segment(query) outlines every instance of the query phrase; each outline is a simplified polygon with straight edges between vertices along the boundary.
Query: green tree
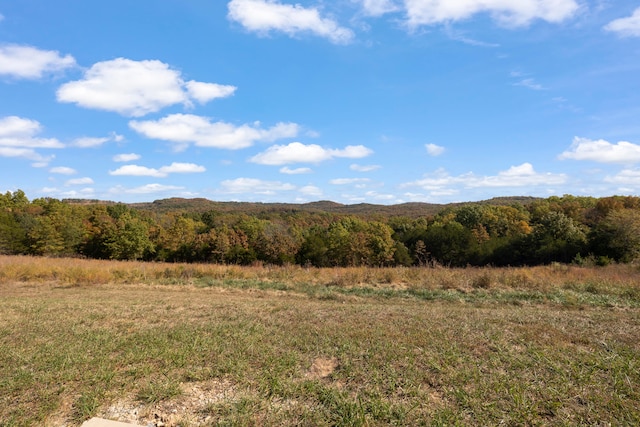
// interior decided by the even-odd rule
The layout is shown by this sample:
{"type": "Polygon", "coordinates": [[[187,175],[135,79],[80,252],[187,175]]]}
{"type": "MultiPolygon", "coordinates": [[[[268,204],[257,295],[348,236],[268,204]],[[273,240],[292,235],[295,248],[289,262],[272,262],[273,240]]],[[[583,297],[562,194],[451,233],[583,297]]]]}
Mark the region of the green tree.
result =
{"type": "Polygon", "coordinates": [[[16,218],[15,213],[8,211],[4,211],[0,209],[0,253],[5,254],[20,254],[26,251],[25,243],[27,234],[21,223],[16,218]]]}
{"type": "Polygon", "coordinates": [[[532,262],[537,263],[548,263],[553,261],[560,262],[570,262],[580,253],[586,249],[587,239],[584,230],[570,218],[563,213],[558,211],[550,211],[542,217],[540,223],[536,225],[535,229],[528,241],[533,252],[532,262]]]}
{"type": "Polygon", "coordinates": [[[605,256],[621,262],[630,262],[640,258],[640,210],[636,209],[621,209],[617,210],[610,210],[603,221],[602,221],[594,228],[590,237],[591,241],[591,246],[596,254],[601,256],[605,256]]]}
{"type": "Polygon", "coordinates": [[[128,211],[121,214],[115,223],[115,227],[106,230],[103,242],[104,248],[106,253],[110,259],[125,260],[136,260],[142,258],[146,252],[151,252],[154,247],[149,238],[149,231],[147,223],[136,217],[132,216],[128,211]]]}

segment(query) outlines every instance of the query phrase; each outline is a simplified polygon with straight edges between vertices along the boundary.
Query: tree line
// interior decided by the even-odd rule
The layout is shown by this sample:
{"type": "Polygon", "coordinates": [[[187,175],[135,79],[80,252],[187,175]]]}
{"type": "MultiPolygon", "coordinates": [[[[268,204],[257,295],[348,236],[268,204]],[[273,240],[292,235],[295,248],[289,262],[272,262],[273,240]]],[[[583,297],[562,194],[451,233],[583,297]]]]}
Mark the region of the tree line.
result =
{"type": "Polygon", "coordinates": [[[293,209],[246,213],[231,213],[214,209],[203,212],[183,210],[165,212],[135,208],[127,204],[71,203],[51,198],[28,199],[22,190],[0,194],[0,253],[46,256],[75,256],[104,259],[180,262],[201,262],[248,265],[258,262],[277,265],[292,264],[321,267],[344,266],[411,266],[439,264],[449,266],[484,265],[507,266],[548,264],[553,262],[606,264],[612,262],[628,263],[640,259],[640,197],[618,196],[600,198],[566,196],[535,200],[529,203],[505,205],[473,204],[446,207],[436,214],[417,217],[382,215],[348,215],[329,212],[312,212],[293,209]]]}

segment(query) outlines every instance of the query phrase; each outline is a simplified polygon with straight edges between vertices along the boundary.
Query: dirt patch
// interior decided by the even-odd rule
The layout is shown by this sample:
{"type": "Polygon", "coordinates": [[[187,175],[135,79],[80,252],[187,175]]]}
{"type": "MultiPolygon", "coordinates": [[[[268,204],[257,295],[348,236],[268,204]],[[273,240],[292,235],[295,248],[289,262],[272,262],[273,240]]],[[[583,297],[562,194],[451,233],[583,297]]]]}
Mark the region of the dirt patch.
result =
{"type": "Polygon", "coordinates": [[[339,367],[339,363],[337,358],[324,358],[320,357],[315,359],[306,374],[306,377],[310,379],[323,379],[328,377],[339,367]]]}
{"type": "Polygon", "coordinates": [[[237,399],[238,393],[235,387],[231,382],[224,380],[213,380],[204,382],[188,383],[181,384],[182,394],[172,399],[154,404],[144,404],[134,399],[121,399],[98,412],[97,416],[103,418],[115,421],[134,423],[150,427],[174,427],[180,425],[187,425],[198,426],[210,423],[212,418],[207,409],[212,405],[226,401],[232,401],[237,399]]]}

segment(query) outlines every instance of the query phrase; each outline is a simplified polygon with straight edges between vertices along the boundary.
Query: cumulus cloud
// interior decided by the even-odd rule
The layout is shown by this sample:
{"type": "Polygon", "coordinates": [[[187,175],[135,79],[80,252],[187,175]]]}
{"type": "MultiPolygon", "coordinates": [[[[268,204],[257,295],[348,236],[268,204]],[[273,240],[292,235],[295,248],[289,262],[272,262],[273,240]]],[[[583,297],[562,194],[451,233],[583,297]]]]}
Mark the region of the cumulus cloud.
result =
{"type": "Polygon", "coordinates": [[[184,190],[184,187],[168,185],[164,185],[155,183],[138,187],[128,188],[120,186],[112,187],[109,191],[110,194],[120,195],[121,194],[136,194],[134,195],[161,193],[177,191],[184,190]]]}
{"type": "Polygon", "coordinates": [[[113,171],[109,171],[109,174],[115,176],[141,176],[162,177],[166,177],[170,174],[175,173],[201,173],[206,171],[205,167],[191,163],[177,163],[175,162],[168,166],[163,166],[159,169],[144,167],[146,166],[132,165],[125,165],[113,171]]]}
{"type": "Polygon", "coordinates": [[[239,126],[223,122],[211,122],[207,117],[185,114],[173,114],[156,121],[132,121],[128,124],[132,129],[148,138],[172,142],[177,144],[177,148],[182,149],[191,144],[202,147],[207,147],[229,149],[239,149],[251,146],[257,141],[271,142],[279,139],[298,136],[299,126],[294,123],[279,123],[268,129],[261,129],[259,122],[252,125],[246,124],[239,126]]]}
{"type": "Polygon", "coordinates": [[[396,195],[379,193],[375,191],[369,191],[365,193],[365,195],[368,199],[372,199],[385,203],[401,203],[404,201],[402,200],[397,198],[396,195]]]}
{"type": "Polygon", "coordinates": [[[49,170],[50,173],[66,175],[73,175],[77,173],[78,172],[74,169],[69,167],[54,167],[49,170]]]}
{"type": "Polygon", "coordinates": [[[237,88],[235,86],[193,81],[188,81],[185,86],[190,97],[202,104],[204,104],[214,99],[228,97],[234,94],[237,88]]]}
{"type": "Polygon", "coordinates": [[[164,166],[160,168],[160,172],[168,174],[175,173],[201,173],[206,171],[206,168],[200,165],[195,164],[191,163],[182,163],[174,162],[168,166],[164,166]]]}
{"type": "Polygon", "coordinates": [[[137,160],[141,158],[142,157],[138,154],[134,153],[122,153],[124,154],[119,154],[112,157],[113,162],[128,162],[137,160]]]}
{"type": "Polygon", "coordinates": [[[179,71],[171,69],[169,65],[157,60],[136,61],[124,58],[96,63],[85,72],[84,79],[63,84],[57,91],[57,99],[61,102],[74,103],[82,107],[116,112],[125,116],[140,117],[174,104],[190,105],[193,100],[203,103],[216,98],[230,96],[235,91],[235,87],[191,81],[184,83],[179,71]]]}
{"type": "Polygon", "coordinates": [[[620,172],[614,176],[609,176],[605,177],[604,181],[610,183],[621,185],[627,185],[635,187],[640,187],[640,169],[625,169],[620,172]]]}
{"type": "Polygon", "coordinates": [[[52,160],[54,156],[43,156],[38,153],[34,150],[29,148],[25,148],[5,147],[0,146],[0,157],[17,158],[22,158],[34,161],[35,163],[31,166],[38,167],[45,167],[52,160]]]}
{"type": "Polygon", "coordinates": [[[69,198],[85,198],[93,196],[96,191],[92,188],[86,188],[75,190],[61,191],[60,189],[53,187],[45,187],[40,190],[40,193],[54,195],[58,197],[69,198]]]}
{"type": "Polygon", "coordinates": [[[287,183],[283,183],[279,181],[267,181],[251,178],[239,178],[232,180],[221,181],[220,192],[228,194],[251,194],[272,195],[279,191],[291,191],[297,189],[294,185],[287,183]]]}
{"type": "Polygon", "coordinates": [[[500,172],[494,176],[479,176],[472,173],[469,173],[458,176],[451,176],[445,170],[440,169],[433,173],[427,175],[422,179],[407,183],[402,184],[400,188],[414,187],[418,187],[432,192],[437,191],[455,191],[455,187],[472,188],[487,188],[530,187],[548,185],[559,185],[567,182],[567,176],[564,174],[542,173],[536,172],[530,163],[524,163],[521,165],[512,167],[505,171],[500,172]]]}
{"type": "Polygon", "coordinates": [[[0,157],[22,158],[34,161],[33,167],[45,167],[53,158],[53,156],[44,156],[38,153],[35,149],[53,149],[62,148],[65,146],[55,138],[39,138],[37,135],[42,132],[42,127],[40,123],[36,121],[15,116],[8,116],[0,119],[0,157]]]}
{"type": "Polygon", "coordinates": [[[355,146],[348,146],[343,149],[327,149],[315,144],[306,145],[299,142],[294,142],[287,145],[276,145],[269,147],[266,151],[253,156],[250,160],[251,162],[266,165],[280,165],[296,163],[317,163],[335,158],[361,158],[373,154],[371,150],[361,145],[355,146]]]}
{"type": "Polygon", "coordinates": [[[126,165],[114,170],[109,172],[110,175],[117,176],[141,176],[162,177],[166,177],[167,175],[162,173],[157,169],[147,167],[138,165],[126,165]]]}
{"type": "Polygon", "coordinates": [[[409,27],[414,28],[424,25],[453,22],[467,19],[479,13],[489,13],[499,24],[511,27],[528,25],[532,20],[539,19],[554,23],[563,21],[574,15],[580,7],[576,0],[520,0],[516,1],[494,0],[405,0],[404,4],[406,11],[409,27]]]}
{"type": "Polygon", "coordinates": [[[640,7],[635,9],[631,16],[614,20],[605,26],[604,29],[607,31],[613,32],[622,37],[640,37],[640,7]]]}
{"type": "Polygon", "coordinates": [[[273,0],[231,0],[228,4],[228,16],[230,20],[240,23],[245,29],[262,34],[267,34],[272,31],[282,32],[290,36],[294,36],[300,33],[311,33],[328,39],[334,43],[341,44],[348,43],[353,39],[354,35],[352,31],[341,26],[333,19],[322,17],[318,9],[314,8],[306,8],[298,4],[294,5],[283,4],[273,0]]]}
{"type": "Polygon", "coordinates": [[[302,187],[297,191],[302,194],[306,196],[315,197],[319,197],[323,195],[322,191],[319,187],[311,185],[307,185],[307,186],[302,187]]]}
{"type": "Polygon", "coordinates": [[[444,153],[445,149],[444,147],[434,144],[430,143],[425,145],[427,152],[430,156],[435,156],[433,157],[439,156],[444,153]]]}
{"type": "Polygon", "coordinates": [[[0,119],[0,146],[9,147],[32,148],[62,148],[65,146],[56,139],[50,138],[39,138],[35,136],[42,131],[42,126],[38,121],[12,116],[8,116],[0,119]]]}
{"type": "Polygon", "coordinates": [[[382,167],[379,165],[365,165],[351,164],[350,167],[351,170],[359,172],[369,172],[380,169],[382,167]]]}
{"type": "Polygon", "coordinates": [[[65,184],[66,186],[79,185],[90,185],[94,183],[93,179],[92,179],[88,177],[83,177],[85,178],[79,178],[67,180],[65,184]]]}
{"type": "Polygon", "coordinates": [[[75,59],[70,55],[62,56],[58,51],[53,51],[41,50],[31,46],[15,45],[8,45],[0,46],[0,75],[6,75],[14,78],[27,79],[41,79],[44,75],[58,72],[76,65],[75,59]]]}
{"type": "Polygon", "coordinates": [[[561,159],[584,160],[605,163],[615,163],[626,164],[640,162],[640,145],[625,141],[621,141],[616,144],[613,144],[605,140],[591,140],[587,138],[575,137],[573,142],[569,149],[558,156],[561,159]]]}
{"type": "Polygon", "coordinates": [[[284,167],[280,169],[280,173],[292,175],[303,174],[307,174],[312,172],[312,169],[308,168],[301,168],[291,169],[288,167],[284,167]]]}

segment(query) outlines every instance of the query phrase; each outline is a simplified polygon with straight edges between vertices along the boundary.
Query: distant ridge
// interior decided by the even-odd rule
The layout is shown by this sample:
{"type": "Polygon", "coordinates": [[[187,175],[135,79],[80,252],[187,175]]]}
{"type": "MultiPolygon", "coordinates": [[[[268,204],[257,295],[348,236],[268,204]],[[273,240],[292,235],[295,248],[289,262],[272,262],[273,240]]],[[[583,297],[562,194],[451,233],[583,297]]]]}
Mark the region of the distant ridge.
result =
{"type": "MultiPolygon", "coordinates": [[[[386,217],[397,216],[416,217],[434,215],[449,207],[458,207],[468,205],[501,205],[508,206],[516,204],[527,205],[541,198],[521,196],[513,197],[498,197],[483,201],[442,204],[411,202],[394,205],[381,205],[365,203],[348,205],[326,200],[311,202],[302,204],[286,203],[230,202],[213,201],[203,198],[180,198],[176,197],[156,200],[152,202],[134,203],[126,204],[136,209],[160,212],[205,212],[213,210],[228,213],[241,213],[254,214],[262,212],[310,212],[365,216],[370,217],[382,216],[386,217]]],[[[74,204],[115,204],[111,201],[87,200],[83,199],[64,199],[63,202],[74,204]]]]}

